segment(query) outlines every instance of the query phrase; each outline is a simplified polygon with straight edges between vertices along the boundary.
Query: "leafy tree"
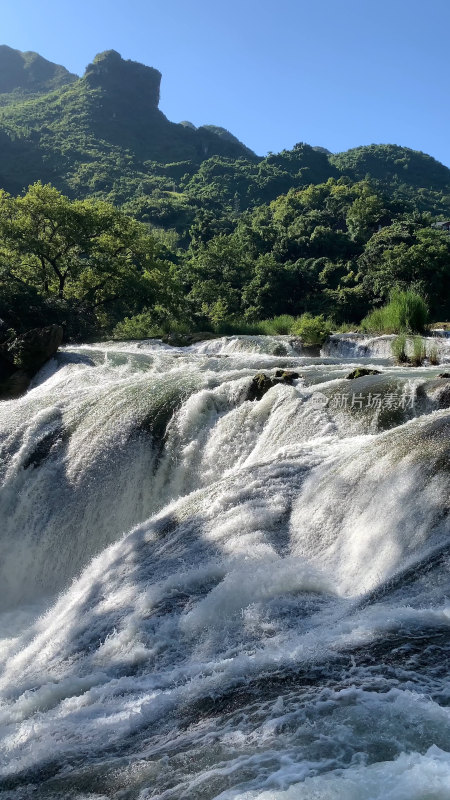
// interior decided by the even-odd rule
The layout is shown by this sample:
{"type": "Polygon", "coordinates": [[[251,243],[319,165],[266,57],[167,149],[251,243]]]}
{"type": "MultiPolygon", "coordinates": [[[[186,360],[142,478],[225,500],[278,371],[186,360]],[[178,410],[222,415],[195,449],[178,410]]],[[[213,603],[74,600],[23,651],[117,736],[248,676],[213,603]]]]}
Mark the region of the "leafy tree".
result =
{"type": "Polygon", "coordinates": [[[391,291],[396,287],[405,290],[413,286],[423,294],[428,295],[432,316],[447,316],[450,312],[450,239],[447,233],[430,226],[427,219],[420,220],[408,219],[398,221],[374,235],[369,241],[359,261],[364,289],[372,298],[387,299],[391,291]]]}
{"type": "Polygon", "coordinates": [[[241,243],[236,236],[220,234],[212,239],[199,249],[191,259],[188,265],[187,274],[192,286],[189,298],[193,308],[193,314],[202,315],[215,322],[229,316],[242,314],[242,287],[249,280],[251,265],[251,260],[242,248],[241,243]]]}
{"type": "Polygon", "coordinates": [[[144,226],[110,205],[100,201],[71,201],[53,187],[37,183],[30,187],[23,197],[14,198],[4,192],[0,192],[0,261],[3,280],[7,279],[14,285],[32,288],[43,298],[56,298],[59,302],[70,301],[72,309],[91,311],[102,324],[107,324],[110,307],[117,312],[135,308],[138,303],[149,305],[158,301],[164,295],[166,303],[171,300],[170,264],[163,259],[162,249],[144,226]]]}

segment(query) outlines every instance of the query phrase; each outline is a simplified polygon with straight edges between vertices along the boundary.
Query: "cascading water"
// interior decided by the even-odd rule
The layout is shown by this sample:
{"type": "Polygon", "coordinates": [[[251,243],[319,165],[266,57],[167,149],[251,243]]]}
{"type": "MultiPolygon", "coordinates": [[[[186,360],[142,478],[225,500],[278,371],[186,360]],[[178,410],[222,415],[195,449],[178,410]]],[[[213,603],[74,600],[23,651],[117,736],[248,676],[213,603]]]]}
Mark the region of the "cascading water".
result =
{"type": "Polygon", "coordinates": [[[450,796],[449,567],[450,553],[450,391],[439,367],[397,368],[383,357],[383,345],[375,342],[364,358],[345,342],[312,359],[287,337],[230,337],[179,349],[152,342],[65,348],[40,374],[33,388],[22,399],[0,403],[1,488],[0,649],[0,797],[16,799],[134,800],[447,800],[450,796]],[[252,378],[261,371],[272,377],[281,367],[301,374],[292,384],[275,384],[259,401],[246,399],[252,378]],[[359,364],[380,371],[351,381],[345,377],[359,364]]]}

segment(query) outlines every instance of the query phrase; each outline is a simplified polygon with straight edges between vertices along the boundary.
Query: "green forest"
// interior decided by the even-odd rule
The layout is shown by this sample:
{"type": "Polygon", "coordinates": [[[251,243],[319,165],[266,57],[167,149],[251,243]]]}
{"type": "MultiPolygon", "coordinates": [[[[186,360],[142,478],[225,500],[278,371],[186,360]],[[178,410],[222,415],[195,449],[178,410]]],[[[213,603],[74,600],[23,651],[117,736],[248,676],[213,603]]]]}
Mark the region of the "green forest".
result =
{"type": "Polygon", "coordinates": [[[63,325],[67,341],[114,337],[134,338],[192,332],[289,332],[303,329],[313,317],[324,330],[357,324],[385,304],[396,290],[411,291],[424,297],[431,321],[450,318],[450,237],[441,223],[450,217],[450,170],[426,154],[395,145],[371,145],[336,154],[304,143],[261,159],[224,128],[170,122],[158,108],[161,75],[158,70],[123,59],[114,50],[98,55],[81,79],[35,55],[0,46],[0,314],[2,338],[53,322],[63,325]]]}

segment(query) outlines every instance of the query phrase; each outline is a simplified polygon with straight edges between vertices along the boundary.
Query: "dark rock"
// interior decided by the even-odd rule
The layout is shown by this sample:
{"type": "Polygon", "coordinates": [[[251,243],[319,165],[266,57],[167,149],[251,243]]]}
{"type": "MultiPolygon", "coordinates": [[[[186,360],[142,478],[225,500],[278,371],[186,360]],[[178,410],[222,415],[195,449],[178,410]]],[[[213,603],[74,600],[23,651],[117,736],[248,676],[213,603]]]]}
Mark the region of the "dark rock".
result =
{"type": "Polygon", "coordinates": [[[450,383],[448,379],[450,379],[450,373],[442,373],[435,378],[417,387],[416,392],[417,393],[422,390],[426,398],[430,399],[435,404],[436,408],[441,409],[450,408],[450,383]]]}
{"type": "Polygon", "coordinates": [[[312,345],[302,345],[302,352],[301,350],[302,355],[309,357],[313,357],[315,358],[320,357],[321,345],[317,344],[312,345]]]}
{"type": "Polygon", "coordinates": [[[175,347],[183,347],[192,345],[200,342],[218,338],[218,335],[210,332],[199,332],[197,333],[188,334],[178,333],[170,333],[165,335],[160,339],[165,343],[175,347]]]}
{"type": "Polygon", "coordinates": [[[62,342],[63,336],[63,330],[61,326],[55,325],[31,330],[17,337],[8,347],[8,356],[13,362],[17,369],[22,369],[31,377],[39,371],[39,370],[57,351],[62,342]]]}
{"type": "Polygon", "coordinates": [[[83,80],[92,88],[100,87],[113,95],[124,92],[129,95],[131,86],[134,94],[141,97],[142,103],[146,106],[157,109],[159,103],[160,91],[161,73],[156,69],[131,60],[122,59],[121,55],[116,50],[109,50],[98,54],[92,63],[87,66],[83,80]]]}
{"type": "Polygon", "coordinates": [[[302,337],[296,336],[298,337],[292,337],[289,339],[289,343],[293,349],[303,356],[312,357],[319,357],[321,350],[321,344],[306,345],[301,338],[302,337]]]}
{"type": "Polygon", "coordinates": [[[28,389],[31,379],[56,352],[62,342],[63,330],[59,325],[52,325],[45,328],[33,329],[19,336],[0,350],[0,399],[12,399],[18,397],[28,389]]]}
{"type": "Polygon", "coordinates": [[[295,379],[301,377],[298,373],[290,371],[284,371],[280,369],[276,371],[274,378],[263,373],[258,373],[252,380],[247,392],[246,399],[251,401],[260,400],[269,389],[278,384],[286,384],[291,385],[295,379]]]}
{"type": "Polygon", "coordinates": [[[288,370],[284,370],[278,369],[275,373],[275,377],[282,380],[276,382],[282,382],[292,384],[292,382],[300,377],[300,374],[296,372],[288,370]]]}
{"type": "Polygon", "coordinates": [[[11,376],[16,370],[14,364],[8,359],[6,353],[0,349],[0,382],[3,382],[11,377],[11,376]]]}
{"type": "Polygon", "coordinates": [[[438,409],[445,409],[450,407],[450,386],[446,385],[442,391],[437,393],[437,405],[438,409]]]}
{"type": "Polygon", "coordinates": [[[372,375],[378,375],[382,373],[378,370],[376,370],[358,367],[352,372],[345,377],[350,380],[362,377],[372,375]]]}
{"type": "Polygon", "coordinates": [[[272,355],[279,357],[284,357],[288,355],[286,347],[282,344],[277,344],[274,348],[272,355]]]}
{"type": "Polygon", "coordinates": [[[7,400],[17,398],[26,392],[29,386],[31,378],[24,370],[16,370],[8,377],[0,382],[0,400],[7,400]]]}
{"type": "Polygon", "coordinates": [[[53,447],[67,437],[64,433],[61,425],[54,430],[48,432],[38,441],[33,450],[24,461],[23,468],[25,470],[32,466],[37,467],[49,457],[53,447]]]}

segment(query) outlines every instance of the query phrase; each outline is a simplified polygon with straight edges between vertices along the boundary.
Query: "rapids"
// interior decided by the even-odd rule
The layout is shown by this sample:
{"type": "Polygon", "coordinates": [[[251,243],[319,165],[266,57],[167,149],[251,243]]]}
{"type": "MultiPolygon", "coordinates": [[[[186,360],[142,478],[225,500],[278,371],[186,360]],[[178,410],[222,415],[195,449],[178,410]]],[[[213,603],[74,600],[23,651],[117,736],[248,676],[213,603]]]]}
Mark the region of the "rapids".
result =
{"type": "MultiPolygon", "coordinates": [[[[0,798],[7,800],[373,800],[447,800],[450,796],[450,612],[448,572],[450,557],[450,388],[441,367],[395,368],[385,339],[335,336],[319,356],[311,357],[290,337],[227,337],[177,349],[155,341],[65,347],[40,373],[24,398],[0,403],[0,798]],[[262,371],[272,376],[280,367],[300,373],[292,385],[274,385],[258,402],[245,399],[253,376],[262,371]],[[380,372],[350,381],[345,377],[360,365],[380,372]]],[[[439,340],[440,360],[450,360],[450,339],[439,340]]]]}

